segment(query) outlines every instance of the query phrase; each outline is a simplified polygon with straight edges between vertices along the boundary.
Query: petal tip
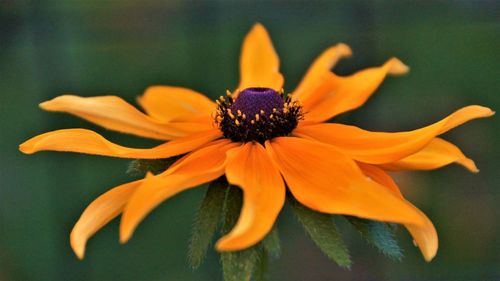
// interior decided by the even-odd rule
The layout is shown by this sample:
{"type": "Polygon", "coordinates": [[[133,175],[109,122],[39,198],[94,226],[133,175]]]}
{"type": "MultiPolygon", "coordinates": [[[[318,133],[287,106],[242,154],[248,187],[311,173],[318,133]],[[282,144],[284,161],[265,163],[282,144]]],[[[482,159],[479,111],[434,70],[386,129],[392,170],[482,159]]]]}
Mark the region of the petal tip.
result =
{"type": "Polygon", "coordinates": [[[352,55],[352,50],[347,44],[343,43],[338,43],[335,47],[338,51],[341,56],[344,57],[348,57],[352,55]]]}
{"type": "Polygon", "coordinates": [[[215,248],[218,252],[222,252],[226,251],[225,247],[222,245],[221,244],[221,240],[220,240],[216,242],[215,248]]]}
{"type": "Polygon", "coordinates": [[[264,25],[259,22],[258,22],[254,24],[250,30],[247,35],[247,38],[251,36],[255,36],[262,37],[260,36],[269,37],[268,32],[264,25]]]}
{"type": "Polygon", "coordinates": [[[130,230],[123,228],[120,227],[119,240],[120,243],[123,244],[127,243],[130,239],[132,234],[130,230]]]}
{"type": "Polygon", "coordinates": [[[135,225],[132,225],[129,221],[126,209],[122,215],[119,228],[119,241],[122,245],[123,244],[127,243],[130,239],[135,229],[135,225]]]}
{"type": "Polygon", "coordinates": [[[73,250],[75,254],[79,260],[83,260],[84,258],[84,249],[81,250],[77,249],[73,249],[73,250]]]}
{"type": "Polygon", "coordinates": [[[50,100],[40,103],[39,106],[42,109],[48,111],[57,111],[58,109],[58,104],[60,107],[61,103],[64,103],[71,99],[78,98],[77,96],[69,95],[60,95],[62,96],[58,96],[50,100]]]}
{"type": "Polygon", "coordinates": [[[490,117],[494,115],[495,115],[495,111],[487,107],[479,105],[469,105],[471,106],[467,106],[460,109],[458,110],[464,110],[462,111],[466,112],[468,111],[471,116],[474,116],[474,118],[483,118],[490,117]]]}
{"type": "Polygon", "coordinates": [[[393,57],[386,63],[386,65],[388,68],[388,73],[392,75],[403,75],[407,73],[408,73],[410,68],[397,58],[393,57]]]}
{"type": "Polygon", "coordinates": [[[434,254],[433,254],[429,256],[424,256],[424,260],[429,263],[430,262],[433,260],[436,254],[435,252],[434,254]]]}
{"type": "Polygon", "coordinates": [[[467,169],[471,172],[474,173],[479,173],[480,170],[477,167],[475,163],[472,159],[468,158],[465,158],[461,160],[460,163],[461,164],[467,169]]]}
{"type": "Polygon", "coordinates": [[[18,147],[19,151],[25,154],[29,154],[29,151],[24,142],[22,145],[21,143],[18,147]]]}
{"type": "Polygon", "coordinates": [[[51,101],[47,101],[40,103],[39,106],[41,109],[47,110],[50,110],[50,107],[51,101]]]}
{"type": "Polygon", "coordinates": [[[434,245],[430,248],[425,251],[422,251],[423,256],[425,261],[427,262],[431,262],[435,257],[437,255],[438,247],[437,240],[435,245],[434,245]]]}
{"type": "Polygon", "coordinates": [[[225,252],[229,251],[240,250],[234,247],[231,247],[230,242],[227,237],[223,237],[217,241],[215,247],[218,252],[225,252]]]}
{"type": "Polygon", "coordinates": [[[28,141],[27,141],[23,143],[18,146],[19,151],[20,151],[25,154],[32,154],[36,152],[34,149],[34,147],[30,141],[29,139],[28,141]]]}
{"type": "Polygon", "coordinates": [[[73,231],[70,235],[70,245],[74,253],[80,261],[84,259],[85,251],[86,244],[85,241],[79,241],[76,237],[74,232],[73,231]]]}
{"type": "Polygon", "coordinates": [[[258,31],[256,30],[262,31],[266,31],[266,29],[262,23],[258,22],[256,22],[252,27],[251,31],[258,31]]]}

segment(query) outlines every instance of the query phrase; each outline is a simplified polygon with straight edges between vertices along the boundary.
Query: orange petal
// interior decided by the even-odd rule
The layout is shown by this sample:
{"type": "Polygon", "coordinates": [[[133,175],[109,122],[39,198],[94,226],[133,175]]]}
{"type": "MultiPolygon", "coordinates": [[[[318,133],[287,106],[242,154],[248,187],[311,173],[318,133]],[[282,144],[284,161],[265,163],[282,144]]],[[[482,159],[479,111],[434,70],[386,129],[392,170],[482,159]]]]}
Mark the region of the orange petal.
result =
{"type": "Polygon", "coordinates": [[[126,203],[136,189],[140,184],[141,180],[121,185],[110,190],[100,196],[91,203],[85,210],[75,225],[70,235],[70,243],[73,250],[78,257],[83,260],[86,244],[89,238],[93,236],[96,232],[121,213],[126,203]]]}
{"type": "MultiPolygon", "coordinates": [[[[426,215],[415,207],[424,222],[422,225],[414,224],[404,224],[412,236],[415,242],[420,249],[426,261],[431,261],[437,253],[438,247],[438,236],[435,227],[426,215]]],[[[369,177],[376,182],[386,187],[399,197],[407,202],[407,204],[412,204],[405,200],[396,184],[390,176],[381,169],[375,166],[367,164],[360,164],[360,167],[365,175],[369,177]]]]}
{"type": "Polygon", "coordinates": [[[415,208],[399,198],[386,188],[376,183],[365,176],[353,160],[347,157],[332,146],[313,141],[290,137],[280,137],[266,142],[266,149],[278,167],[294,197],[304,205],[316,211],[333,214],[351,215],[369,219],[401,223],[410,223],[419,225],[423,223],[421,216],[415,208]]]}
{"type": "Polygon", "coordinates": [[[227,150],[239,145],[228,140],[223,140],[192,152],[179,160],[165,172],[156,176],[148,176],[130,199],[123,213],[120,226],[120,241],[123,243],[129,240],[137,226],[144,217],[163,201],[186,189],[192,188],[215,179],[223,175],[227,150]]]}
{"type": "Polygon", "coordinates": [[[215,103],[202,94],[186,88],[167,86],[153,86],[148,88],[142,96],[138,98],[138,103],[143,107],[147,114],[158,120],[165,122],[178,121],[195,121],[201,119],[205,119],[209,120],[212,112],[216,107],[215,103]]]}
{"type": "Polygon", "coordinates": [[[364,104],[369,97],[373,94],[388,74],[396,75],[400,75],[408,72],[408,67],[396,58],[392,58],[380,67],[375,67],[366,69],[349,76],[343,77],[331,73],[323,79],[323,83],[320,91],[303,102],[303,109],[305,113],[305,120],[312,120],[317,122],[321,122],[329,119],[337,115],[357,108],[364,104]]]}
{"type": "Polygon", "coordinates": [[[339,124],[327,123],[300,126],[292,132],[297,136],[314,139],[321,142],[330,144],[335,146],[354,159],[362,162],[374,164],[382,164],[394,162],[411,155],[419,151],[429,144],[436,136],[444,133],[453,128],[473,119],[492,116],[494,113],[488,108],[474,105],[465,107],[456,111],[440,121],[428,126],[412,131],[394,133],[378,132],[371,132],[352,126],[339,124]]]}
{"type": "Polygon", "coordinates": [[[308,98],[312,96],[319,95],[321,96],[325,93],[317,92],[323,82],[327,73],[330,73],[332,67],[337,63],[340,58],[351,56],[352,52],[349,46],[342,43],[340,43],[327,49],[318,57],[315,60],[308,70],[297,88],[293,91],[293,97],[299,99],[303,104],[307,102],[308,98]]]}
{"type": "Polygon", "coordinates": [[[274,89],[278,91],[282,88],[284,79],[282,75],[279,71],[279,58],[275,51],[267,31],[261,24],[255,24],[251,30],[246,36],[243,43],[240,61],[240,83],[238,88],[241,90],[252,87],[265,87],[274,89]]]}
{"type": "Polygon", "coordinates": [[[357,163],[359,167],[365,175],[369,177],[376,182],[381,184],[386,187],[393,192],[393,193],[402,198],[403,197],[401,192],[399,188],[393,180],[385,171],[378,167],[374,165],[358,162],[360,163],[357,163]]]}
{"type": "Polygon", "coordinates": [[[211,128],[209,123],[192,122],[174,123],[165,123],[154,119],[144,114],[120,98],[113,96],[87,97],[82,97],[70,95],[63,95],[40,104],[41,108],[50,111],[64,112],[75,115],[79,117],[111,130],[132,134],[143,137],[164,140],[168,140],[211,128]]]}
{"type": "Polygon", "coordinates": [[[384,169],[396,171],[403,170],[430,170],[435,169],[454,163],[460,164],[472,172],[479,172],[473,160],[467,158],[457,146],[440,138],[435,138],[426,146],[421,150],[407,157],[392,163],[382,165],[384,169]]]}
{"type": "Polygon", "coordinates": [[[39,151],[54,151],[73,152],[124,158],[156,159],[165,158],[186,153],[209,142],[222,136],[219,130],[215,129],[208,131],[197,133],[165,143],[150,149],[138,149],[125,147],[112,143],[93,131],[82,129],[63,129],[42,134],[32,138],[20,145],[19,150],[26,154],[32,154],[39,151]]]}
{"type": "Polygon", "coordinates": [[[230,251],[241,250],[254,245],[264,238],[273,226],[278,215],[284,204],[286,190],[280,174],[271,161],[264,148],[261,144],[249,142],[242,147],[230,150],[227,154],[226,176],[229,183],[240,186],[243,190],[243,204],[240,216],[235,226],[232,231],[217,242],[216,247],[219,251],[230,251]]]}

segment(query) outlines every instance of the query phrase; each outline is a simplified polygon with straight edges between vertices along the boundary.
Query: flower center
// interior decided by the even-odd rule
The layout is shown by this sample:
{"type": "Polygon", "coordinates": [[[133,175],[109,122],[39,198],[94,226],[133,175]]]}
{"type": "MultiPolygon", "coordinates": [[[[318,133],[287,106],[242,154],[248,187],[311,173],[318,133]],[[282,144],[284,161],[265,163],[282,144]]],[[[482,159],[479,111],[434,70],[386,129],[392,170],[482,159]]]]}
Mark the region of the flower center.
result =
{"type": "Polygon", "coordinates": [[[269,88],[248,88],[239,92],[236,98],[229,91],[227,97],[221,97],[216,101],[218,105],[216,114],[215,121],[226,138],[236,141],[240,141],[244,142],[255,141],[263,143],[267,140],[280,136],[285,136],[291,133],[302,117],[301,107],[297,101],[293,101],[289,96],[285,98],[282,92],[279,93],[269,88]]]}
{"type": "Polygon", "coordinates": [[[239,93],[238,97],[235,101],[230,108],[232,112],[237,112],[239,110],[248,117],[253,117],[257,114],[261,114],[261,115],[273,113],[273,111],[282,111],[284,106],[284,102],[282,97],[278,93],[272,89],[268,88],[247,88],[239,93]],[[259,112],[263,111],[264,113],[259,112]]]}

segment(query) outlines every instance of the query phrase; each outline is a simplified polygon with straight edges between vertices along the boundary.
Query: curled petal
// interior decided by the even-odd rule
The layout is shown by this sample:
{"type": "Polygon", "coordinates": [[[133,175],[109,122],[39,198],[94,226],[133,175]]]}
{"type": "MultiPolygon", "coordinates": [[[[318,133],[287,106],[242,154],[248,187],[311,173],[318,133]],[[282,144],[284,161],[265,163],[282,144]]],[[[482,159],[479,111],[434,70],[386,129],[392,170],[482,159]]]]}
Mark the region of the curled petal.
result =
{"type": "Polygon", "coordinates": [[[180,87],[164,86],[153,86],[148,88],[142,96],[138,98],[138,103],[143,107],[147,114],[158,120],[165,122],[180,121],[193,121],[206,119],[209,120],[211,114],[215,109],[216,105],[209,99],[205,96],[199,93],[189,89],[180,87]]]}
{"type": "Polygon", "coordinates": [[[129,240],[137,226],[149,212],[165,200],[184,190],[195,187],[204,183],[214,180],[224,174],[226,151],[238,145],[227,140],[223,140],[194,151],[179,160],[166,171],[163,173],[155,176],[149,175],[137,189],[127,204],[121,219],[120,230],[120,241],[123,243],[129,240]]]}
{"type": "Polygon", "coordinates": [[[208,131],[197,133],[165,143],[150,149],[143,149],[129,148],[115,144],[107,140],[100,135],[92,131],[84,129],[63,129],[42,134],[32,138],[19,146],[20,151],[26,154],[32,154],[41,151],[52,151],[73,152],[115,157],[124,158],[155,159],[165,158],[186,153],[215,139],[222,137],[220,131],[215,129],[208,131]]]}
{"type": "Polygon", "coordinates": [[[144,114],[120,98],[115,96],[86,97],[82,97],[71,95],[64,95],[42,103],[39,106],[47,111],[65,112],[79,117],[108,129],[131,134],[143,137],[164,140],[168,140],[211,128],[209,123],[192,122],[186,123],[172,123],[170,124],[158,121],[144,114]]]}
{"type": "Polygon", "coordinates": [[[394,133],[378,132],[371,132],[352,126],[330,123],[300,125],[293,133],[297,136],[314,139],[321,142],[333,145],[349,156],[357,161],[374,164],[382,164],[394,162],[409,156],[419,151],[429,144],[436,136],[444,133],[453,128],[473,119],[492,116],[495,113],[488,108],[475,105],[471,105],[458,110],[440,121],[428,126],[412,131],[394,133]]]}
{"type": "Polygon", "coordinates": [[[390,190],[395,194],[402,198],[403,197],[401,192],[399,188],[393,180],[385,171],[378,167],[374,165],[358,162],[357,164],[365,175],[369,177],[373,180],[381,184],[386,187],[390,190]]]}
{"type": "MultiPolygon", "coordinates": [[[[430,262],[435,256],[438,249],[438,238],[436,230],[430,219],[425,214],[415,207],[415,209],[419,214],[423,220],[423,224],[418,224],[406,223],[405,226],[412,236],[416,244],[419,248],[425,260],[430,262]]],[[[412,204],[405,200],[396,184],[390,176],[381,169],[375,166],[367,164],[360,164],[360,167],[365,175],[369,177],[376,182],[386,187],[403,200],[407,202],[407,204],[412,204]]]]}
{"type": "Polygon", "coordinates": [[[100,196],[91,203],[85,210],[75,225],[70,235],[70,243],[73,250],[78,257],[83,260],[86,244],[89,238],[95,234],[100,229],[122,212],[123,208],[133,193],[140,184],[141,180],[121,185],[110,190],[100,196]]]}
{"type": "Polygon", "coordinates": [[[239,219],[232,231],[217,242],[216,248],[220,251],[231,251],[245,249],[257,243],[271,230],[278,215],[283,206],[285,199],[285,187],[279,171],[274,167],[262,144],[250,142],[239,148],[235,148],[227,152],[226,176],[229,183],[240,186],[243,190],[243,205],[239,219]]]}
{"type": "Polygon", "coordinates": [[[454,163],[460,164],[470,171],[475,173],[479,172],[473,160],[467,158],[457,146],[440,138],[435,138],[426,146],[421,150],[409,156],[395,162],[381,165],[384,169],[396,171],[403,170],[433,170],[454,163]]]}
{"type": "Polygon", "coordinates": [[[293,96],[298,99],[303,103],[307,103],[308,98],[317,95],[322,97],[325,93],[318,91],[325,78],[325,74],[330,73],[332,67],[342,58],[351,56],[352,52],[349,46],[343,43],[340,43],[327,49],[317,58],[315,60],[308,70],[297,88],[293,91],[293,96]]]}
{"type": "Polygon", "coordinates": [[[325,213],[351,215],[369,219],[401,223],[409,223],[419,225],[424,223],[418,211],[412,206],[399,198],[386,188],[366,177],[361,171],[355,162],[331,146],[308,140],[290,137],[280,137],[266,142],[266,148],[269,154],[279,169],[294,197],[304,205],[314,210],[325,213]]]}
{"type": "Polygon", "coordinates": [[[409,68],[397,58],[392,58],[379,67],[374,67],[363,70],[349,76],[344,77],[329,73],[323,80],[318,92],[303,102],[304,111],[306,112],[305,119],[310,121],[321,122],[340,114],[357,108],[363,105],[366,101],[375,91],[383,81],[388,74],[393,75],[401,75],[407,72],[409,68]]]}
{"type": "Polygon", "coordinates": [[[268,33],[264,27],[260,24],[255,24],[251,30],[246,36],[243,43],[240,61],[240,83],[238,89],[242,90],[246,88],[255,87],[264,87],[271,88],[277,91],[282,88],[284,79],[282,75],[279,71],[279,58],[274,48],[268,33]]]}

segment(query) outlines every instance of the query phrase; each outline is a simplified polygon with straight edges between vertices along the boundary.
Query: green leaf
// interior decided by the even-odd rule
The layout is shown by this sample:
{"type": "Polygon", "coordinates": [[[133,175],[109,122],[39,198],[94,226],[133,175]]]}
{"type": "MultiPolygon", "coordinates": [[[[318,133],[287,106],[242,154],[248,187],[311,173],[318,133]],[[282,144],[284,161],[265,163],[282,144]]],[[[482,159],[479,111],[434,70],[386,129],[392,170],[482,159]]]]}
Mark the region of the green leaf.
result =
{"type": "MultiPolygon", "coordinates": [[[[258,247],[255,246],[241,251],[225,252],[220,253],[223,270],[224,281],[246,281],[251,279],[259,259],[259,252],[258,247]]],[[[230,186],[227,190],[224,205],[224,223],[222,229],[222,234],[224,235],[230,232],[236,223],[241,209],[243,197],[242,191],[238,188],[234,186],[230,186]]]]}
{"type": "Polygon", "coordinates": [[[144,176],[148,172],[152,172],[153,174],[157,174],[162,172],[166,170],[176,161],[181,158],[179,156],[163,159],[137,159],[130,162],[126,172],[131,175],[136,176],[144,176]]]}
{"type": "Polygon", "coordinates": [[[196,216],[190,240],[188,260],[191,266],[195,268],[199,267],[203,261],[206,255],[206,253],[211,243],[222,217],[224,200],[225,200],[226,192],[228,184],[225,178],[222,177],[210,183],[196,216]]]}
{"type": "Polygon", "coordinates": [[[242,205],[243,199],[243,195],[242,191],[237,186],[230,185],[226,190],[223,207],[224,215],[224,219],[222,229],[221,228],[222,235],[228,234],[236,223],[240,213],[242,205]]]}
{"type": "Polygon", "coordinates": [[[386,223],[377,221],[363,219],[355,217],[349,216],[344,216],[360,233],[367,241],[370,244],[374,246],[382,253],[388,257],[394,260],[400,261],[403,257],[402,251],[397,242],[392,227],[386,223]]]}
{"type": "Polygon", "coordinates": [[[269,266],[268,267],[269,261],[269,254],[266,250],[265,247],[261,247],[259,252],[258,263],[256,266],[255,271],[255,281],[264,281],[268,280],[268,276],[269,266]]]}
{"type": "MultiPolygon", "coordinates": [[[[224,278],[225,281],[240,281],[251,280],[253,276],[256,281],[263,281],[267,280],[269,254],[273,257],[278,257],[280,253],[280,242],[277,227],[273,228],[262,241],[252,247],[241,251],[223,252],[220,254],[224,278]]],[[[221,231],[223,235],[229,233],[235,225],[238,219],[241,210],[243,199],[243,193],[238,187],[230,186],[227,190],[224,202],[224,223],[221,231]]]]}
{"type": "Polygon", "coordinates": [[[281,252],[281,248],[279,235],[278,230],[276,226],[275,225],[262,241],[261,243],[264,251],[266,251],[266,255],[269,255],[273,258],[277,258],[280,256],[281,252]]]}
{"type": "Polygon", "coordinates": [[[256,266],[259,261],[259,251],[258,247],[252,247],[241,251],[231,252],[225,252],[221,253],[221,262],[222,262],[224,281],[247,281],[251,280],[253,274],[256,269],[256,266]]]}
{"type": "Polygon", "coordinates": [[[337,263],[340,267],[350,268],[351,262],[348,250],[342,238],[338,232],[335,224],[330,215],[320,213],[312,210],[302,205],[291,196],[288,196],[288,200],[292,207],[297,218],[311,238],[320,249],[331,259],[337,263]]]}

